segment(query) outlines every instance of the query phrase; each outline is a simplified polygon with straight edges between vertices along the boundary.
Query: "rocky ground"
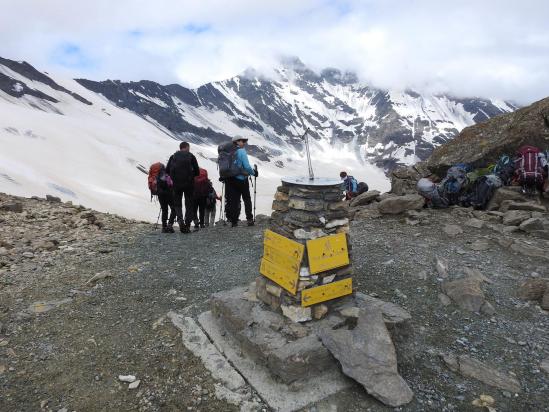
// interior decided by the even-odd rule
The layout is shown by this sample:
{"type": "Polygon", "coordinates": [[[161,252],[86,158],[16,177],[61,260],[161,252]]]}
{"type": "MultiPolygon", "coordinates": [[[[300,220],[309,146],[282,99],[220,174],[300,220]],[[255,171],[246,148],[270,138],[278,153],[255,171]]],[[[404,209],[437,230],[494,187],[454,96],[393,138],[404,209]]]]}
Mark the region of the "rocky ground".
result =
{"type": "MultiPolygon", "coordinates": [[[[250,283],[258,274],[264,226],[232,228],[221,226],[190,234],[161,234],[148,224],[103,214],[61,202],[0,196],[0,411],[204,410],[237,411],[237,407],[215,397],[215,382],[201,362],[182,345],[180,333],[165,315],[172,310],[194,316],[206,309],[208,297],[214,292],[250,283]],[[140,382],[135,390],[119,380],[119,375],[134,375],[140,382]]],[[[540,210],[501,212],[483,213],[460,208],[437,211],[429,210],[382,216],[365,204],[351,226],[356,289],[398,304],[410,311],[412,318],[406,328],[392,331],[399,360],[399,371],[415,393],[414,401],[398,410],[419,411],[483,410],[476,405],[489,405],[499,411],[549,411],[549,316],[544,298],[545,279],[549,278],[546,214],[540,210]]],[[[314,406],[311,410],[369,411],[389,410],[357,385],[314,406]]]]}

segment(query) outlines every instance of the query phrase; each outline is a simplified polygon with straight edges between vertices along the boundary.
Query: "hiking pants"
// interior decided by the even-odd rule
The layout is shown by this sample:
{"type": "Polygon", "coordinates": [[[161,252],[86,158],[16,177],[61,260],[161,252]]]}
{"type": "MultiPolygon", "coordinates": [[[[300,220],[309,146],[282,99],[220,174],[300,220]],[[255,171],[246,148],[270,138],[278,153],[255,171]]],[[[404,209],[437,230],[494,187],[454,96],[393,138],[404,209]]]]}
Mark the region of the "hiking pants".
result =
{"type": "Polygon", "coordinates": [[[245,210],[246,218],[249,221],[253,220],[252,204],[248,179],[242,180],[233,177],[226,180],[226,192],[227,204],[226,214],[227,218],[231,223],[235,223],[239,221],[241,197],[243,201],[245,210]]]}
{"type": "Polygon", "coordinates": [[[162,227],[172,226],[175,220],[176,214],[175,208],[173,202],[173,197],[171,192],[166,194],[158,194],[158,199],[160,204],[161,210],[161,215],[162,227]],[[170,209],[169,220],[168,219],[168,208],[170,209]]]}
{"type": "Polygon", "coordinates": [[[205,222],[206,226],[213,226],[215,225],[216,211],[216,206],[215,204],[210,208],[206,208],[205,211],[205,222]]]}
{"type": "Polygon", "coordinates": [[[204,223],[205,207],[206,201],[206,197],[199,197],[201,198],[196,198],[192,201],[194,202],[193,219],[195,226],[198,226],[198,224],[203,225],[204,223]]]}
{"type": "Polygon", "coordinates": [[[184,224],[189,227],[192,221],[194,217],[193,196],[193,186],[185,186],[183,187],[174,187],[174,204],[178,222],[180,224],[184,224]],[[183,195],[185,199],[185,215],[183,219],[182,205],[183,195]]]}

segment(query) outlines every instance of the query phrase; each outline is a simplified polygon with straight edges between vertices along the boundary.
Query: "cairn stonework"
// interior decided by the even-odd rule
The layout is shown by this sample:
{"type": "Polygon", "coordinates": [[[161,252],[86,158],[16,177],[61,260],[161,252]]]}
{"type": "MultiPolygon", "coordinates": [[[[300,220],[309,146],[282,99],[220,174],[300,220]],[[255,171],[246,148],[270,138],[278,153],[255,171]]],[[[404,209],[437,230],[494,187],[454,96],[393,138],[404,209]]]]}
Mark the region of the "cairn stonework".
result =
{"type": "Polygon", "coordinates": [[[261,275],[256,280],[256,288],[257,298],[275,310],[295,322],[304,322],[325,317],[329,313],[330,307],[338,298],[352,294],[352,267],[350,258],[351,248],[349,233],[348,203],[344,201],[341,183],[333,179],[316,180],[311,184],[304,178],[302,183],[291,179],[283,180],[274,197],[270,227],[265,233],[264,253],[260,271],[261,275]]]}

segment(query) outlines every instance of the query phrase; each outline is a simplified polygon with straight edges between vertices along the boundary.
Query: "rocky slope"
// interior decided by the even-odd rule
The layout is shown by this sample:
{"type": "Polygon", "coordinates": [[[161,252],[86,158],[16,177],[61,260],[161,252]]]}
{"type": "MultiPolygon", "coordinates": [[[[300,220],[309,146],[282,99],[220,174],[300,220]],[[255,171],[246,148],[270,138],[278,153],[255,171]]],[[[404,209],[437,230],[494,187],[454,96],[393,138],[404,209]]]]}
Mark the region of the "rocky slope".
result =
{"type": "MultiPolygon", "coordinates": [[[[205,310],[211,293],[251,283],[258,274],[263,226],[237,228],[217,227],[189,235],[162,235],[148,225],[58,202],[0,195],[0,389],[0,410],[106,410],[239,410],[217,390],[216,382],[199,361],[181,344],[181,337],[165,315],[170,311],[193,317],[205,310]],[[140,382],[136,390],[119,380],[119,375],[135,375],[140,382]]],[[[399,363],[399,371],[415,394],[406,411],[440,411],[473,410],[472,403],[485,402],[500,411],[546,410],[549,393],[549,316],[543,299],[549,277],[546,253],[547,214],[539,204],[536,210],[512,210],[498,213],[476,212],[466,209],[407,211],[419,207],[409,198],[405,206],[393,200],[377,218],[367,218],[368,203],[353,206],[355,218],[351,225],[356,289],[406,308],[412,317],[404,327],[392,330],[399,363]],[[390,215],[399,208],[404,214],[390,215]],[[537,225],[525,221],[538,218],[537,225]]],[[[314,406],[318,410],[391,410],[365,394],[357,385],[314,406]]]]}

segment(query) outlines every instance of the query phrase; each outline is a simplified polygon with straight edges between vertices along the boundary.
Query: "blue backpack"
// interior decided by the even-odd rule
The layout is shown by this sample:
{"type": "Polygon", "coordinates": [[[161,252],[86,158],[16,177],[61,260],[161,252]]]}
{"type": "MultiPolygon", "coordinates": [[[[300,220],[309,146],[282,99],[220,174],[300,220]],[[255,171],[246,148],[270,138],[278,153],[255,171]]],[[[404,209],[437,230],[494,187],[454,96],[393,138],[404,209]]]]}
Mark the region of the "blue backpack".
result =
{"type": "Polygon", "coordinates": [[[441,195],[447,199],[450,205],[454,205],[459,203],[459,198],[462,192],[468,183],[467,172],[471,168],[464,164],[457,164],[457,165],[450,167],[447,172],[446,177],[442,181],[439,187],[440,187],[441,195]]]}

